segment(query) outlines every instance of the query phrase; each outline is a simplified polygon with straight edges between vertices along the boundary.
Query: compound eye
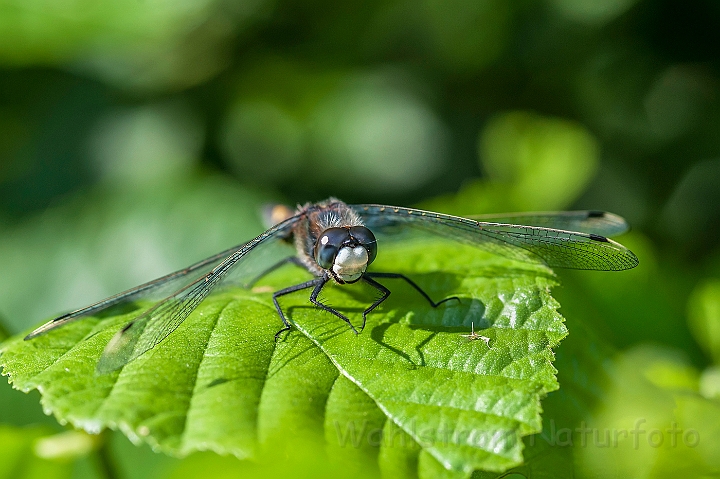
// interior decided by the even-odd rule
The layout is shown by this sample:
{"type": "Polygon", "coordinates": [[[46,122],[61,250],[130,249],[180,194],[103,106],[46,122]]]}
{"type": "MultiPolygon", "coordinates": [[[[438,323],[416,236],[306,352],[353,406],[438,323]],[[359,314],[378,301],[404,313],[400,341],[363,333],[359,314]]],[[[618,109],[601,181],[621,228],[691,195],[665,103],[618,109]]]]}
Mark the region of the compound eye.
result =
{"type": "Polygon", "coordinates": [[[322,268],[327,269],[332,268],[337,253],[343,243],[348,237],[348,231],[342,228],[329,228],[320,235],[315,245],[315,250],[314,252],[315,260],[322,268]]]}
{"type": "Polygon", "coordinates": [[[377,241],[374,235],[367,227],[361,226],[355,226],[350,228],[350,235],[354,238],[367,250],[368,256],[368,264],[372,263],[377,254],[377,241]]]}

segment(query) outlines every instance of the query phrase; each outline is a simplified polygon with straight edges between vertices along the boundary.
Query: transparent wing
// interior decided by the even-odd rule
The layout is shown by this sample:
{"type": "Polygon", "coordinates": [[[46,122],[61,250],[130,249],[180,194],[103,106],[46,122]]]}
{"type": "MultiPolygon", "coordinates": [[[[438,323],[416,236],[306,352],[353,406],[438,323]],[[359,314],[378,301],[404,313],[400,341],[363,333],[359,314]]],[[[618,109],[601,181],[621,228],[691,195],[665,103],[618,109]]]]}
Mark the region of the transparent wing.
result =
{"type": "Polygon", "coordinates": [[[97,369],[99,373],[106,373],[118,369],[157,345],[176,329],[206,297],[222,283],[230,283],[250,286],[260,274],[277,263],[295,254],[295,248],[286,241],[292,227],[299,217],[293,217],[277,225],[233,251],[207,274],[201,276],[161,301],[126,325],[110,340],[99,361],[97,369]]]}
{"type": "Polygon", "coordinates": [[[216,267],[222,260],[243,247],[245,243],[216,254],[181,270],[169,274],[107,298],[88,306],[57,317],[39,327],[26,336],[25,340],[31,339],[75,320],[96,314],[114,306],[128,303],[142,299],[157,300],[162,299],[172,292],[183,288],[193,281],[200,275],[206,274],[216,267]]]}
{"type": "Polygon", "coordinates": [[[592,270],[614,271],[634,268],[638,263],[638,259],[631,251],[618,243],[598,234],[577,232],[545,227],[481,221],[409,208],[369,204],[352,206],[370,229],[379,233],[402,234],[413,230],[434,234],[480,247],[494,253],[525,262],[545,264],[552,267],[592,270]]]}
{"type": "Polygon", "coordinates": [[[589,210],[579,211],[547,212],[512,213],[499,215],[494,214],[488,215],[474,215],[467,218],[485,222],[533,226],[577,232],[590,233],[608,237],[620,235],[629,229],[627,222],[621,217],[609,212],[589,210]]]}

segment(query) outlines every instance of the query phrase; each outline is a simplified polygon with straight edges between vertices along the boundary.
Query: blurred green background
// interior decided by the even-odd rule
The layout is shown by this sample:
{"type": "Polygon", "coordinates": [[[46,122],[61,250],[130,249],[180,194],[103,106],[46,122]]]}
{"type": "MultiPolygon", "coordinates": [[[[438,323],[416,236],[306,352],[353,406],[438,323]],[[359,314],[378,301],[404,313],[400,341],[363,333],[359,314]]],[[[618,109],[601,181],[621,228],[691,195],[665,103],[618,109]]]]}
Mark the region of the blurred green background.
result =
{"type": "MultiPolygon", "coordinates": [[[[346,201],[413,205],[458,214],[557,209],[606,209],[627,217],[634,230],[620,240],[638,254],[642,265],[629,273],[559,273],[562,285],[555,290],[571,334],[556,351],[561,390],[546,399],[546,433],[527,449],[528,464],[517,474],[590,477],[685,477],[720,474],[720,460],[714,453],[720,437],[720,81],[720,4],[714,1],[558,0],[506,2],[498,0],[397,0],[341,4],[320,0],[225,0],[66,2],[43,0],[0,0],[0,324],[0,336],[18,333],[59,312],[75,308],[193,262],[263,231],[258,208],[267,201],[302,203],[334,195],[346,201]],[[660,446],[647,439],[653,429],[663,431],[675,424],[688,433],[673,445],[668,434],[660,446]],[[628,432],[641,420],[646,432],[635,445],[628,434],[603,445],[603,430],[628,432]],[[601,432],[581,444],[580,423],[601,432]],[[559,440],[558,428],[571,430],[572,444],[559,440]]],[[[102,454],[95,454],[97,440],[79,435],[52,436],[63,429],[41,413],[37,393],[27,396],[0,386],[0,448],[0,477],[102,477],[102,454]],[[41,448],[48,439],[66,447],[41,448]]],[[[235,471],[252,477],[258,470],[232,459],[200,454],[179,462],[130,445],[120,434],[110,434],[111,461],[124,477],[192,477],[192,471],[235,471]]]]}

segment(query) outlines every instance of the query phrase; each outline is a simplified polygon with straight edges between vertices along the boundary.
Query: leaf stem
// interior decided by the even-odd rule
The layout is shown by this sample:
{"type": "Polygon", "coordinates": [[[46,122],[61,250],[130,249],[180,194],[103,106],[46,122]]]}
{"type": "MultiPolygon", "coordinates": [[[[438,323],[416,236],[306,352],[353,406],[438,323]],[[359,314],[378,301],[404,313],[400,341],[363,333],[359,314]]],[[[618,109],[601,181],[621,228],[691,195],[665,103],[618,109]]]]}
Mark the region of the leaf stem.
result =
{"type": "Polygon", "coordinates": [[[100,476],[104,479],[120,479],[121,476],[118,469],[116,461],[114,459],[109,445],[110,437],[109,431],[106,430],[101,433],[101,439],[99,447],[96,450],[96,455],[100,476]]]}
{"type": "Polygon", "coordinates": [[[6,339],[11,336],[11,335],[8,329],[5,325],[4,319],[1,315],[0,318],[0,341],[4,341],[6,339]]]}

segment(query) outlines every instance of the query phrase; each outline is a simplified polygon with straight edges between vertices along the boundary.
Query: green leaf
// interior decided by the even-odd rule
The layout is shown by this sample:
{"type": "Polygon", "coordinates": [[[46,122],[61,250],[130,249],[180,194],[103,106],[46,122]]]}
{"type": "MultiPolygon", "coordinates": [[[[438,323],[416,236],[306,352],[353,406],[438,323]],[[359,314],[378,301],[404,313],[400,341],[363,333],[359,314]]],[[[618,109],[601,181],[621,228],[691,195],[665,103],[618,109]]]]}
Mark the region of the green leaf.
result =
{"type": "Polygon", "coordinates": [[[545,117],[525,111],[512,111],[498,115],[489,122],[480,136],[478,152],[484,168],[492,181],[508,184],[506,194],[519,210],[551,210],[564,207],[577,198],[594,175],[598,165],[599,149],[597,140],[580,124],[558,118],[545,117]]]}
{"type": "Polygon", "coordinates": [[[720,363],[720,279],[706,279],[697,286],[693,292],[688,302],[688,321],[692,332],[696,340],[707,354],[712,358],[714,363],[720,363]]]}
{"type": "Polygon", "coordinates": [[[573,446],[576,475],[583,477],[711,477],[720,468],[720,461],[717,454],[717,442],[720,438],[720,402],[698,394],[698,373],[680,349],[644,343],[619,354],[607,362],[608,381],[603,386],[603,398],[577,428],[571,428],[574,434],[569,445],[573,446]]]}
{"type": "Polygon", "coordinates": [[[66,460],[50,459],[44,454],[44,443],[51,439],[56,440],[52,435],[52,430],[46,427],[31,427],[23,428],[4,425],[0,425],[0,449],[2,453],[0,457],[0,479],[29,479],[33,478],[52,479],[61,479],[71,477],[73,468],[71,463],[66,460]]]}
{"type": "MultiPolygon", "coordinates": [[[[552,456],[573,455],[565,461],[565,466],[574,465],[574,477],[708,477],[717,469],[716,446],[720,422],[718,412],[720,404],[713,395],[711,383],[714,370],[710,368],[699,374],[680,348],[648,344],[640,345],[623,352],[617,351],[595,333],[599,322],[579,309],[578,314],[568,315],[568,326],[574,333],[558,348],[555,364],[559,370],[560,390],[549,394],[543,404],[544,433],[529,438],[538,445],[545,446],[552,456]]],[[[559,473],[561,464],[545,470],[549,477],[562,477],[559,473]]],[[[534,463],[530,450],[525,450],[526,464],[534,463]]],[[[539,477],[539,470],[526,477],[539,477]]]]}
{"type": "Polygon", "coordinates": [[[499,475],[491,472],[477,472],[472,475],[473,479],[524,479],[528,478],[537,479],[570,479],[575,477],[573,469],[573,449],[550,444],[538,436],[531,436],[528,441],[527,437],[525,443],[527,447],[524,454],[525,458],[524,464],[499,475]]]}
{"type": "MultiPolygon", "coordinates": [[[[369,316],[365,331],[357,336],[340,320],[309,305],[306,291],[281,298],[282,307],[298,327],[274,342],[273,335],[282,326],[271,302],[271,291],[306,280],[309,274],[289,266],[267,276],[254,291],[230,289],[211,296],[162,343],[113,374],[97,375],[95,369],[100,354],[112,335],[138,312],[81,320],[28,342],[17,336],[2,344],[0,362],[15,387],[25,391],[40,389],[44,408],[63,421],[96,433],[106,427],[122,430],[133,442],[145,441],[157,449],[177,456],[204,449],[255,459],[268,451],[303,449],[302,444],[324,442],[328,455],[355,461],[364,472],[373,467],[384,475],[434,477],[439,470],[453,477],[466,477],[475,469],[502,471],[522,463],[522,437],[541,431],[541,398],[557,387],[552,349],[567,333],[549,289],[555,284],[552,273],[544,267],[513,262],[472,248],[444,242],[419,242],[385,246],[374,265],[375,270],[406,273],[436,300],[456,295],[462,299],[433,308],[414,290],[401,280],[382,280],[394,294],[369,316]],[[469,341],[459,335],[468,333],[472,324],[490,339],[490,348],[482,341],[469,341]]],[[[321,300],[347,313],[356,324],[377,293],[361,285],[327,287],[321,300]]]]}

